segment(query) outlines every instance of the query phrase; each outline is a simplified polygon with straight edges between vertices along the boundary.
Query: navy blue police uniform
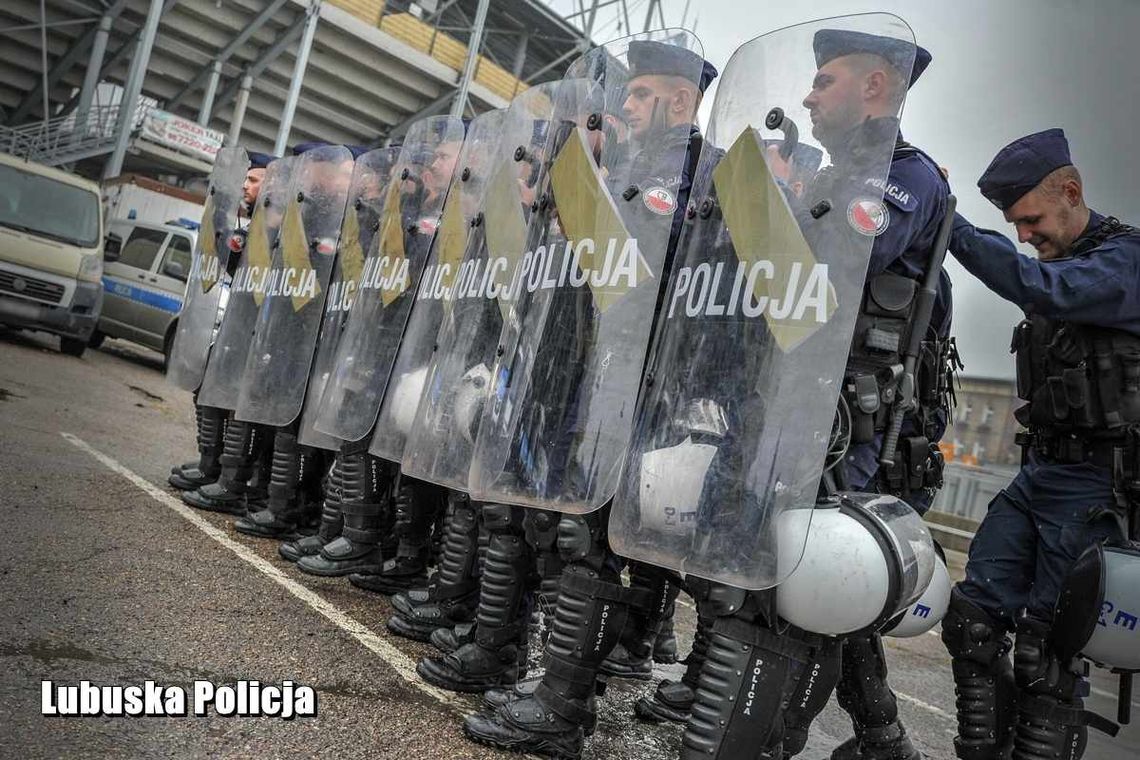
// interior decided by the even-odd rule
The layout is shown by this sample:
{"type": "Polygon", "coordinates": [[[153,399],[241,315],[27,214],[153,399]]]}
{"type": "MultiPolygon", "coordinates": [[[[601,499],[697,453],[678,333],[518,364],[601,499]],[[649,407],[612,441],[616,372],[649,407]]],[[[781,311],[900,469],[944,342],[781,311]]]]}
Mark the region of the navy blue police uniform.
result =
{"type": "MultiPolygon", "coordinates": [[[[1015,413],[1028,432],[1019,435],[1024,462],[1013,482],[993,499],[971,545],[965,581],[955,586],[942,637],[954,660],[959,713],[958,755],[968,759],[990,757],[1012,745],[1016,760],[1061,757],[1074,760],[1084,751],[1086,724],[1100,725],[1081,709],[1082,677],[1077,663],[1057,657],[1048,639],[1061,583],[1083,549],[1120,533],[1112,517],[1117,493],[1111,464],[1124,434],[1140,420],[1140,391],[1122,375],[1140,372],[1140,232],[1091,210],[1086,228],[1062,258],[1044,261],[1019,255],[1013,243],[997,232],[977,228],[960,215],[955,218],[950,250],[960,263],[995,293],[1020,307],[1027,316],[1014,333],[1019,397],[1029,402],[1015,413]],[[1008,659],[1010,631],[1017,631],[1012,669],[1008,659]]],[[[1063,131],[1052,129],[1016,140],[998,153],[977,184],[985,197],[1006,212],[1054,171],[1072,165],[1063,131]]]]}

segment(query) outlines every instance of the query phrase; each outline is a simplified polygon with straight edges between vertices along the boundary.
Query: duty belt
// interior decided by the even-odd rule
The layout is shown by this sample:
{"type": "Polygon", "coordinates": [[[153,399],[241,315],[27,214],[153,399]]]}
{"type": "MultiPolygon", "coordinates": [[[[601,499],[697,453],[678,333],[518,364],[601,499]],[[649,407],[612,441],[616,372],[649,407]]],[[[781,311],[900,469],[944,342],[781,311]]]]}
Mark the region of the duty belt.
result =
{"type": "Polygon", "coordinates": [[[1092,439],[1073,434],[1049,433],[1038,431],[1024,431],[1016,434],[1014,442],[1024,450],[1031,449],[1044,457],[1057,463],[1078,464],[1089,463],[1110,469],[1114,466],[1114,449],[1127,444],[1124,438],[1092,439]]]}

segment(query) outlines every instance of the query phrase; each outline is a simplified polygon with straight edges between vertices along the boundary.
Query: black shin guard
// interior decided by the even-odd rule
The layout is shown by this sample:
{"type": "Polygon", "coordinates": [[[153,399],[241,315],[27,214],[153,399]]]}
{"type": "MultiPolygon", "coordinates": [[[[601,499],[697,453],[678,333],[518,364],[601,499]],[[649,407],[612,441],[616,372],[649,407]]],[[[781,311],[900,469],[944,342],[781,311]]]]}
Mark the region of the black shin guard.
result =
{"type": "Polygon", "coordinates": [[[322,548],[340,535],[343,527],[343,515],[341,509],[342,488],[340,470],[340,460],[337,456],[333,461],[324,482],[320,524],[315,535],[303,537],[295,541],[283,543],[278,550],[281,557],[289,562],[298,562],[302,557],[318,555],[322,548]]]}
{"type": "Polygon", "coordinates": [[[447,498],[447,490],[434,484],[401,475],[396,490],[394,531],[396,542],[395,555],[385,559],[377,576],[370,581],[369,589],[386,594],[393,594],[413,588],[422,587],[427,584],[427,570],[431,552],[431,530],[437,515],[444,510],[447,498]]]}
{"type": "Polygon", "coordinates": [[[532,554],[523,536],[523,508],[497,504],[483,506],[482,515],[489,539],[482,570],[474,639],[443,658],[423,658],[416,669],[425,680],[440,687],[463,692],[481,692],[491,688],[513,684],[519,679],[519,659],[525,664],[527,625],[526,587],[532,564],[532,554]]]}
{"type": "Polygon", "coordinates": [[[542,619],[542,639],[544,646],[553,622],[553,617],[565,563],[558,549],[557,532],[560,515],[552,511],[531,509],[527,511],[524,520],[524,530],[527,542],[535,556],[536,571],[539,577],[539,584],[536,603],[542,619]]]}
{"type": "MultiPolygon", "coordinates": [[[[644,563],[632,562],[629,569],[631,588],[643,589],[652,600],[646,612],[635,616],[619,643],[602,667],[602,671],[606,676],[650,680],[652,673],[652,658],[656,641],[663,629],[666,619],[671,621],[675,608],[675,601],[680,590],[680,578],[676,573],[644,563]]],[[[673,661],[677,650],[673,641],[673,661]]]]}
{"type": "Polygon", "coordinates": [[[837,692],[839,706],[851,716],[856,738],[838,748],[831,758],[837,760],[847,756],[850,750],[857,750],[854,755],[865,760],[920,760],[921,756],[911,743],[898,719],[897,699],[887,684],[887,667],[880,634],[867,634],[844,639],[842,643],[842,662],[837,692]]]}
{"type": "Polygon", "coordinates": [[[1087,666],[1078,659],[1061,659],[1049,644],[1050,630],[1049,624],[1023,616],[1018,625],[1014,655],[1014,673],[1020,692],[1012,755],[1013,760],[1080,760],[1087,744],[1087,727],[1091,725],[1114,736],[1119,728],[1107,720],[1084,710],[1083,699],[1088,693],[1088,685],[1084,678],[1087,666]]]}
{"type": "Polygon", "coordinates": [[[231,419],[225,426],[224,442],[220,462],[220,474],[218,480],[182,495],[183,501],[194,507],[214,511],[243,515],[252,496],[250,482],[257,474],[258,464],[271,450],[271,439],[264,427],[231,419]]]}
{"type": "MultiPolygon", "coordinates": [[[[398,635],[426,642],[434,630],[472,621],[478,602],[478,588],[477,565],[481,549],[481,521],[475,507],[464,493],[449,492],[441,561],[430,585],[397,594],[391,599],[395,613],[388,621],[388,629],[398,635]]],[[[353,576],[349,579],[356,585],[371,583],[376,579],[363,576],[353,576]]]]}
{"type": "Polygon", "coordinates": [[[963,760],[990,760],[1007,756],[1011,745],[1017,695],[1013,671],[1008,655],[1011,644],[1004,627],[954,589],[948,611],[942,623],[942,640],[952,658],[952,668],[955,685],[958,731],[954,744],[957,756],[963,760]]]}
{"type": "Polygon", "coordinates": [[[514,694],[494,714],[470,716],[465,723],[465,732],[473,739],[494,746],[522,751],[532,751],[563,758],[575,758],[580,754],[585,730],[595,722],[594,699],[599,668],[622,634],[632,607],[644,613],[651,603],[649,595],[643,589],[628,589],[615,582],[602,580],[585,564],[571,563],[564,572],[552,630],[546,646],[546,671],[532,694],[514,694]]]}
{"type": "Polygon", "coordinates": [[[716,619],[690,717],[683,738],[682,759],[747,757],[781,760],[785,735],[784,706],[800,688],[800,680],[809,676],[808,667],[818,659],[822,639],[806,634],[777,634],[761,622],[737,617],[716,619]]]}
{"type": "Polygon", "coordinates": [[[306,521],[308,506],[301,490],[305,474],[311,479],[317,453],[313,450],[298,443],[295,425],[277,429],[274,435],[268,490],[268,502],[266,507],[236,521],[235,529],[244,534],[267,538],[296,538],[298,531],[306,521]]]}
{"type": "Polygon", "coordinates": [[[199,451],[198,471],[204,476],[216,479],[221,473],[221,456],[224,445],[224,437],[226,425],[226,414],[224,410],[214,407],[196,406],[196,414],[198,425],[198,432],[197,439],[199,451]]]}
{"type": "Polygon", "coordinates": [[[167,482],[179,490],[193,490],[216,481],[220,475],[221,469],[220,458],[223,450],[226,414],[223,410],[213,407],[204,407],[195,403],[196,429],[199,458],[197,462],[173,468],[167,482]]]}
{"type": "Polygon", "coordinates": [[[337,577],[361,572],[368,573],[378,572],[382,562],[382,541],[391,529],[390,493],[395,475],[395,467],[368,454],[361,443],[345,444],[339,457],[340,467],[342,525],[340,535],[323,546],[320,553],[300,559],[296,566],[304,573],[328,577],[337,577]]]}

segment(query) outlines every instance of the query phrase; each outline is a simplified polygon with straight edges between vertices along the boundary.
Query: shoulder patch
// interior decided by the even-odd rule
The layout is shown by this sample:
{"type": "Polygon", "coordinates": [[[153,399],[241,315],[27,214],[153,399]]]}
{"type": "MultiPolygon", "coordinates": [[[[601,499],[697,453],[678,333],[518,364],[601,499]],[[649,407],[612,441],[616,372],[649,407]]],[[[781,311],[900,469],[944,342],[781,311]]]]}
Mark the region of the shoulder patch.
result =
{"type": "Polygon", "coordinates": [[[884,199],[903,212],[912,212],[918,208],[919,200],[913,193],[893,178],[889,178],[885,181],[875,178],[865,180],[865,185],[882,190],[884,199]]]}

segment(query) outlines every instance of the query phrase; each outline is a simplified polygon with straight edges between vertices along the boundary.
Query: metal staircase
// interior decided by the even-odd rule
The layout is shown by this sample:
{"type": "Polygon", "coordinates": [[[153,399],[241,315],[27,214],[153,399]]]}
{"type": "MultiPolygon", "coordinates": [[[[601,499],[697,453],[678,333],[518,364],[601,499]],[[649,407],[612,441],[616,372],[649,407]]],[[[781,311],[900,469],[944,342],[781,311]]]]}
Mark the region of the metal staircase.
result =
{"type": "MultiPolygon", "coordinates": [[[[114,148],[115,134],[120,108],[118,104],[92,107],[86,114],[74,113],[44,121],[12,127],[0,126],[0,150],[27,160],[51,166],[67,164],[111,152],[114,148]]],[[[132,126],[137,125],[142,115],[141,110],[132,121],[132,126]]]]}

